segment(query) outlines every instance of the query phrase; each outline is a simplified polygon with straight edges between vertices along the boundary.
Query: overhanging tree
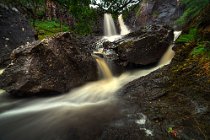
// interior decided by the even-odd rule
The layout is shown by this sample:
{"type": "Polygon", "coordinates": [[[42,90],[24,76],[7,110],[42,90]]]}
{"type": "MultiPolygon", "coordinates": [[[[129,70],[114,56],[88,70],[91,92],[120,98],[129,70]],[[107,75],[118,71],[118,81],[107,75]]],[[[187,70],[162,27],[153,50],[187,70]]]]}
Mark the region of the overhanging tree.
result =
{"type": "Polygon", "coordinates": [[[137,4],[142,0],[91,0],[92,5],[98,6],[99,8],[105,12],[110,13],[118,13],[122,12],[122,11],[127,9],[133,5],[137,4]]]}

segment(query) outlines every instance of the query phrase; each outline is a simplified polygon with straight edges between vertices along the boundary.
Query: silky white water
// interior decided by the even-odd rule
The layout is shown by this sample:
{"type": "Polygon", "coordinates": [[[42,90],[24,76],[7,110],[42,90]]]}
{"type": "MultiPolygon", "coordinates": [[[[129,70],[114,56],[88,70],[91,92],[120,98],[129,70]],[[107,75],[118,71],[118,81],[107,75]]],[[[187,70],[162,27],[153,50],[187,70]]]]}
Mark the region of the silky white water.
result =
{"type": "MultiPolygon", "coordinates": [[[[0,119],[4,117],[7,117],[24,113],[35,112],[56,108],[83,107],[87,105],[97,105],[107,103],[117,99],[115,92],[118,90],[126,84],[131,81],[138,78],[146,75],[156,70],[165,65],[169,64],[172,58],[173,57],[166,57],[168,56],[172,56],[175,54],[172,50],[172,45],[166,52],[163,56],[164,62],[161,58],[159,65],[153,68],[142,70],[137,71],[132,73],[128,72],[123,74],[118,77],[113,77],[109,74],[108,73],[108,77],[105,79],[98,81],[89,83],[81,87],[77,88],[76,88],[68,93],[60,96],[48,99],[38,99],[27,103],[23,106],[7,111],[4,112],[0,114],[0,119]]],[[[175,38],[174,36],[175,39],[179,36],[181,32],[174,32],[175,38]]],[[[104,66],[107,67],[108,69],[108,66],[104,66]]],[[[102,64],[105,65],[105,63],[102,64]]],[[[104,67],[103,65],[102,68],[104,67]]]]}
{"type": "MultiPolygon", "coordinates": [[[[172,49],[174,45],[175,44],[171,44],[164,55],[163,56],[159,62],[159,65],[169,64],[174,56],[175,54],[175,53],[172,49]]],[[[176,41],[176,39],[180,36],[181,32],[182,31],[174,31],[174,40],[172,41],[176,41]]]]}
{"type": "Polygon", "coordinates": [[[4,69],[0,69],[0,76],[4,71],[4,69]]]}
{"type": "Polygon", "coordinates": [[[123,38],[121,37],[127,34],[131,32],[130,31],[126,25],[125,24],[121,13],[118,17],[118,20],[121,32],[119,33],[121,34],[117,34],[115,25],[112,17],[111,14],[104,14],[104,35],[103,39],[107,40],[111,42],[112,42],[118,39],[123,38]]]}
{"type": "MultiPolygon", "coordinates": [[[[0,76],[4,71],[4,69],[0,69],[0,76]]],[[[5,91],[1,89],[0,90],[0,94],[4,93],[5,91]]]]}
{"type": "Polygon", "coordinates": [[[112,73],[108,66],[104,60],[105,59],[99,58],[101,57],[97,57],[95,58],[97,63],[99,67],[102,72],[104,78],[107,79],[112,79],[113,77],[112,73]]]}
{"type": "Polygon", "coordinates": [[[125,24],[121,13],[118,17],[118,19],[120,26],[121,31],[120,35],[128,35],[126,34],[130,33],[130,31],[126,25],[125,24]]]}
{"type": "Polygon", "coordinates": [[[117,35],[115,24],[114,22],[111,14],[105,13],[104,16],[104,35],[107,36],[112,36],[117,35]]]}
{"type": "MultiPolygon", "coordinates": [[[[120,115],[120,105],[118,105],[118,98],[116,94],[119,89],[129,82],[135,79],[146,75],[169,63],[172,58],[167,56],[173,56],[174,52],[169,48],[168,51],[164,54],[163,59],[168,61],[161,61],[158,66],[150,69],[140,70],[132,73],[128,72],[123,74],[118,77],[114,77],[111,75],[109,70],[103,70],[105,79],[99,81],[88,83],[85,85],[74,89],[66,94],[55,97],[31,100],[26,99],[16,100],[10,100],[5,103],[0,101],[1,102],[0,111],[1,111],[0,118],[0,139],[11,140],[52,140],[56,139],[69,140],[69,138],[76,139],[74,135],[82,137],[89,134],[89,132],[93,131],[97,131],[101,126],[110,122],[114,119],[120,115]]],[[[142,124],[145,118],[140,119],[135,122],[140,125],[140,129],[144,130],[148,136],[152,136],[153,134],[151,130],[145,128],[142,124]]],[[[105,62],[98,58],[98,63],[101,63],[100,67],[103,69],[109,69],[105,62]]],[[[175,38],[177,38],[177,33],[175,31],[175,38]]]]}

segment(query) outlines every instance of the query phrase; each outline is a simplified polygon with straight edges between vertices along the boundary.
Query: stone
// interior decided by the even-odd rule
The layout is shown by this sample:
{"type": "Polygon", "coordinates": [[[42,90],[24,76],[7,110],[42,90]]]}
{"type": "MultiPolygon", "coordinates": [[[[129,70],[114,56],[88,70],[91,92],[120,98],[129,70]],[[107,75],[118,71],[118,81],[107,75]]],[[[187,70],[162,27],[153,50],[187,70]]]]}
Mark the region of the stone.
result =
{"type": "Polygon", "coordinates": [[[14,50],[11,55],[12,63],[6,68],[4,72],[0,77],[0,88],[5,90],[13,95],[24,95],[22,96],[41,94],[62,93],[67,92],[71,89],[75,87],[83,84],[89,81],[97,80],[97,65],[95,61],[90,54],[83,49],[79,41],[73,34],[69,33],[61,33],[51,38],[40,41],[36,41],[30,44],[23,45],[14,50]]]}
{"type": "Polygon", "coordinates": [[[13,50],[21,45],[23,45],[27,42],[31,42],[35,40],[35,34],[32,28],[27,20],[18,12],[12,9],[8,8],[8,7],[1,4],[0,5],[0,29],[0,49],[1,47],[0,56],[0,66],[3,67],[4,67],[10,63],[10,55],[13,50]],[[24,29],[24,32],[21,30],[24,29]]]}
{"type": "Polygon", "coordinates": [[[126,66],[130,64],[139,65],[149,65],[155,63],[157,63],[161,58],[173,40],[173,30],[167,27],[163,26],[150,26],[146,29],[143,28],[124,37],[121,41],[117,46],[117,52],[119,56],[118,62],[119,64],[123,62],[124,65],[126,66]]]}
{"type": "Polygon", "coordinates": [[[143,26],[152,25],[167,25],[173,27],[174,27],[175,23],[176,20],[182,15],[183,11],[183,6],[179,4],[177,0],[144,0],[139,3],[138,12],[131,11],[128,13],[128,17],[130,18],[125,18],[126,24],[133,30],[135,30],[143,26]]]}

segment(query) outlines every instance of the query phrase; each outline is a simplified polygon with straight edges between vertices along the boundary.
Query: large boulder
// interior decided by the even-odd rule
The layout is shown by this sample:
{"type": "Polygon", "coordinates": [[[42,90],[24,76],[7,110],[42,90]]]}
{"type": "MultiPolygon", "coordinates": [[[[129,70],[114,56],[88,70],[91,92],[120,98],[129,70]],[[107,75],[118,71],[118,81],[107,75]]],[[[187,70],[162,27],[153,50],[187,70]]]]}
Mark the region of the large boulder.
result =
{"type": "Polygon", "coordinates": [[[4,66],[10,63],[10,55],[13,50],[21,45],[23,45],[28,42],[31,42],[35,40],[35,36],[34,32],[32,28],[29,24],[27,20],[18,12],[16,8],[9,8],[6,6],[0,4],[0,50],[1,48],[0,55],[0,66],[4,66]]]}
{"type": "Polygon", "coordinates": [[[4,72],[0,77],[0,88],[6,90],[6,91],[15,95],[33,95],[37,93],[61,93],[66,92],[75,87],[85,83],[85,82],[95,80],[97,79],[97,65],[95,61],[90,54],[85,51],[77,38],[73,34],[69,33],[61,33],[51,38],[41,41],[37,41],[30,44],[29,43],[14,50],[11,55],[12,63],[8,66],[4,72]]]}
{"type": "Polygon", "coordinates": [[[121,65],[126,66],[130,64],[139,65],[147,65],[157,63],[163,55],[173,40],[173,30],[167,27],[161,26],[148,26],[147,28],[143,28],[126,36],[120,41],[118,41],[117,49],[117,53],[119,57],[118,62],[121,65]]]}

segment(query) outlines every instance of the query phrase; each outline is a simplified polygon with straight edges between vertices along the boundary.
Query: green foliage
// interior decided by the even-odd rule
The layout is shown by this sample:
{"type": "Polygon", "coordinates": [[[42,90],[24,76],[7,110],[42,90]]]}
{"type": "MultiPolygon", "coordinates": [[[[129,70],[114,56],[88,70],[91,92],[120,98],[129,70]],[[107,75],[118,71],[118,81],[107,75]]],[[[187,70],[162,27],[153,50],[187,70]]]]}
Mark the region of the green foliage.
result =
{"type": "Polygon", "coordinates": [[[197,36],[198,32],[197,28],[191,28],[188,34],[184,34],[180,35],[180,37],[175,41],[178,42],[183,43],[192,42],[196,42],[194,41],[198,40],[198,34],[197,36]]]}
{"type": "Polygon", "coordinates": [[[89,7],[89,5],[91,2],[91,0],[56,0],[59,4],[65,7],[74,18],[75,19],[75,23],[73,27],[71,27],[71,31],[72,31],[78,34],[82,35],[86,35],[92,32],[92,29],[94,25],[97,15],[95,10],[89,7]]]}
{"type": "Polygon", "coordinates": [[[200,44],[192,50],[191,55],[197,55],[204,54],[206,52],[206,48],[205,48],[204,44],[200,44]]]}
{"type": "Polygon", "coordinates": [[[56,33],[63,31],[69,31],[69,30],[68,26],[64,25],[62,25],[62,31],[60,27],[60,22],[58,21],[46,21],[48,20],[40,21],[36,20],[35,23],[35,30],[36,30],[38,34],[38,38],[40,39],[44,39],[44,38],[52,36],[56,33]]]}
{"type": "Polygon", "coordinates": [[[206,47],[206,43],[201,42],[201,43],[198,44],[197,47],[194,48],[190,54],[191,55],[195,56],[200,55],[205,55],[210,58],[210,50],[206,47]]]}
{"type": "Polygon", "coordinates": [[[185,5],[185,10],[182,16],[177,20],[177,24],[182,25],[186,24],[187,22],[199,14],[208,3],[210,3],[210,1],[208,0],[181,0],[181,2],[180,0],[181,4],[185,5]]]}
{"type": "Polygon", "coordinates": [[[81,35],[85,35],[91,33],[93,28],[95,24],[95,19],[96,21],[97,15],[96,10],[92,9],[87,6],[83,6],[77,7],[73,5],[69,7],[70,9],[69,8],[70,14],[71,12],[74,17],[78,17],[76,19],[76,23],[73,29],[72,30],[76,33],[81,35]]]}
{"type": "Polygon", "coordinates": [[[91,0],[54,0],[57,2],[61,5],[67,7],[68,8],[72,6],[78,7],[80,6],[84,7],[82,6],[89,6],[89,5],[91,2],[91,0]]]}

